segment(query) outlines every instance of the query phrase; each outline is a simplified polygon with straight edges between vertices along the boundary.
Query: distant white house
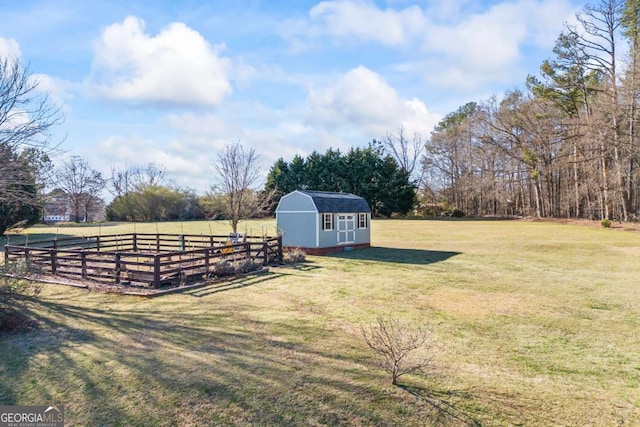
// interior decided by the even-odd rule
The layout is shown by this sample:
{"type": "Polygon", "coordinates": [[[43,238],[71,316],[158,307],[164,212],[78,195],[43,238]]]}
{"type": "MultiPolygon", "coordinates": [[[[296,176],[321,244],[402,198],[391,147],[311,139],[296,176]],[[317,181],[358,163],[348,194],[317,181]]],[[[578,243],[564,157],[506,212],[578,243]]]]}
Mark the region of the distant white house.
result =
{"type": "MultiPolygon", "coordinates": [[[[42,218],[43,222],[67,222],[76,221],[76,217],[73,212],[71,199],[69,195],[60,189],[55,189],[46,195],[46,201],[44,205],[44,210],[42,218]]],[[[94,197],[89,210],[84,204],[77,222],[94,221],[104,221],[105,215],[104,203],[100,198],[94,197]],[[88,213],[89,218],[85,217],[88,213]]]]}
{"type": "Polygon", "coordinates": [[[71,220],[70,219],[69,215],[44,215],[43,217],[43,221],[46,222],[68,222],[71,220]]]}
{"type": "Polygon", "coordinates": [[[363,198],[353,194],[345,193],[297,190],[282,197],[276,209],[276,220],[278,229],[282,232],[283,246],[288,247],[297,247],[305,249],[309,253],[325,253],[342,250],[346,247],[363,247],[370,246],[371,231],[370,233],[371,209],[363,198]]]}
{"type": "Polygon", "coordinates": [[[52,191],[47,195],[45,205],[44,203],[43,222],[69,222],[71,219],[71,214],[69,198],[67,194],[61,190],[57,189],[52,191]]]}

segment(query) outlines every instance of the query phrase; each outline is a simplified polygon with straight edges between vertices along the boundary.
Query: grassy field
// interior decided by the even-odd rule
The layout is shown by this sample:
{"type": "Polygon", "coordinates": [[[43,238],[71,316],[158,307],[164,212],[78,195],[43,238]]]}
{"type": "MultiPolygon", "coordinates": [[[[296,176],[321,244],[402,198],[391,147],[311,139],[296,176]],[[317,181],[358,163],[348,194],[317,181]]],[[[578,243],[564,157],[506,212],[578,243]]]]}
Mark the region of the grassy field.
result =
{"type": "MultiPolygon", "coordinates": [[[[311,257],[301,266],[272,268],[270,273],[151,300],[98,293],[47,284],[39,301],[29,309],[42,325],[25,334],[0,337],[0,404],[65,405],[67,426],[326,425],[458,425],[595,426],[640,425],[640,235],[634,232],[541,222],[452,220],[446,221],[373,220],[373,248],[321,257],[311,257]],[[401,387],[394,386],[362,339],[360,325],[372,324],[380,314],[432,325],[440,349],[432,375],[401,377],[401,387]]],[[[132,232],[131,223],[99,228],[31,228],[29,235],[106,234],[132,232]]],[[[224,231],[225,223],[159,224],[161,232],[207,233],[224,231]]],[[[155,232],[155,224],[136,224],[136,232],[155,232]]],[[[273,221],[249,223],[254,230],[273,225],[273,221]]]]}

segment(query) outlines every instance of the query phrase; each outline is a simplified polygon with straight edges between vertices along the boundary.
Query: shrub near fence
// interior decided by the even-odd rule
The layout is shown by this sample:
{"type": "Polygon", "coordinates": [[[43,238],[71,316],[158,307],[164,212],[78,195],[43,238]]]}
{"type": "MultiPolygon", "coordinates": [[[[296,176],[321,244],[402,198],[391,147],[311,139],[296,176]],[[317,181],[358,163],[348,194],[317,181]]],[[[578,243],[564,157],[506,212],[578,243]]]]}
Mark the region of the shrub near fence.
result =
{"type": "Polygon", "coordinates": [[[5,265],[22,259],[39,266],[42,272],[58,276],[74,279],[158,288],[164,285],[174,285],[197,279],[210,278],[214,272],[212,267],[216,262],[227,260],[234,261],[248,259],[254,260],[265,266],[272,262],[282,262],[282,237],[246,237],[242,242],[230,244],[227,236],[197,235],[147,234],[133,233],[118,235],[76,237],[34,241],[24,245],[5,245],[4,252],[5,265]]]}

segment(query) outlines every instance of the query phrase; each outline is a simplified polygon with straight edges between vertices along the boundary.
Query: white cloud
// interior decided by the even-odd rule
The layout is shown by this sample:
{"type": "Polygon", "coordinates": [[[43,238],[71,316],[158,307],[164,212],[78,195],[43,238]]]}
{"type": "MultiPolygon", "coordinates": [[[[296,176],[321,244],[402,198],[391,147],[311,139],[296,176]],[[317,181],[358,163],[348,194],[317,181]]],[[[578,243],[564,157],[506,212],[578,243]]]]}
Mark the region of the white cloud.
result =
{"type": "Polygon", "coordinates": [[[245,128],[242,134],[242,138],[241,142],[253,147],[262,158],[265,175],[268,170],[275,161],[281,157],[288,160],[292,159],[296,154],[306,155],[315,149],[321,151],[325,148],[328,148],[318,133],[317,129],[294,118],[279,118],[272,126],[253,129],[245,128]]]}
{"type": "MultiPolygon", "coordinates": [[[[13,109],[9,111],[2,111],[7,115],[0,119],[0,130],[12,129],[29,122],[29,114],[23,109],[13,109]]],[[[13,39],[8,39],[0,37],[0,59],[4,60],[5,58],[9,60],[9,66],[13,60],[21,60],[22,58],[18,42],[13,39]]],[[[11,72],[10,67],[7,71],[11,72]]],[[[8,105],[2,106],[7,107],[8,105]]]]}
{"type": "MultiPolygon", "coordinates": [[[[71,84],[46,74],[31,73],[29,69],[29,78],[28,83],[35,86],[39,92],[49,93],[53,99],[57,104],[62,104],[64,100],[70,97],[66,89],[71,84]]],[[[19,44],[15,39],[8,39],[0,37],[0,58],[6,58],[22,62],[23,59],[19,44]]]]}
{"type": "Polygon", "coordinates": [[[506,66],[512,65],[520,59],[523,47],[528,44],[544,47],[551,47],[561,28],[563,22],[574,12],[569,1],[547,0],[520,0],[516,2],[504,2],[495,5],[484,13],[474,14],[452,25],[431,26],[426,33],[424,51],[441,53],[448,59],[467,68],[474,67],[484,72],[499,70],[506,66]]]}
{"type": "Polygon", "coordinates": [[[110,172],[111,166],[122,167],[129,165],[144,165],[152,162],[165,170],[167,180],[181,187],[195,189],[200,195],[208,191],[214,180],[214,168],[212,163],[225,145],[239,141],[246,147],[253,147],[262,159],[262,176],[266,178],[268,170],[278,157],[283,156],[288,159],[293,156],[289,145],[290,140],[285,141],[273,136],[276,129],[243,129],[239,139],[232,139],[225,135],[220,135],[216,138],[211,138],[204,134],[197,134],[197,129],[191,129],[188,134],[175,134],[166,142],[161,142],[155,139],[134,135],[117,135],[106,138],[98,142],[95,147],[89,148],[78,153],[82,155],[93,165],[107,176],[110,172]]]}
{"type": "Polygon", "coordinates": [[[349,38],[354,37],[366,41],[376,41],[388,45],[400,45],[406,43],[419,31],[425,22],[421,7],[412,6],[400,11],[392,9],[381,10],[373,2],[362,0],[339,0],[321,2],[312,8],[309,13],[310,20],[314,25],[310,28],[311,35],[326,35],[338,38],[349,38]]]}
{"type": "Polygon", "coordinates": [[[0,57],[7,57],[20,60],[22,59],[22,55],[20,49],[19,44],[16,40],[12,39],[7,39],[0,36],[0,57]]]}
{"type": "Polygon", "coordinates": [[[110,99],[119,100],[181,104],[217,105],[233,91],[229,80],[232,67],[231,60],[221,55],[224,46],[213,46],[204,39],[201,34],[182,23],[172,23],[155,36],[146,33],[144,21],[130,15],[121,23],[114,24],[106,28],[99,39],[94,44],[95,56],[92,67],[92,78],[89,83],[91,88],[100,96],[110,99]]]}
{"type": "Polygon", "coordinates": [[[359,129],[370,138],[379,138],[401,125],[405,126],[409,132],[417,132],[428,135],[439,119],[439,115],[429,112],[425,104],[418,99],[404,99],[400,97],[394,88],[390,86],[382,76],[363,66],[359,66],[340,76],[331,84],[326,87],[311,90],[308,97],[310,121],[329,129],[335,129],[336,126],[345,128],[354,127],[359,129]]]}
{"type": "Polygon", "coordinates": [[[491,58],[510,60],[516,56],[519,45],[529,42],[550,47],[555,39],[562,24],[573,16],[575,9],[569,0],[511,0],[496,2],[487,9],[486,3],[471,0],[443,1],[428,2],[424,7],[413,5],[403,9],[388,7],[383,9],[371,0],[337,0],[322,2],[310,9],[308,18],[304,20],[287,20],[281,33],[293,43],[326,37],[338,40],[342,43],[365,42],[376,42],[390,46],[424,44],[426,51],[449,51],[451,57],[461,57],[477,63],[488,52],[491,58]]]}
{"type": "Polygon", "coordinates": [[[218,137],[225,134],[228,129],[224,120],[219,116],[212,114],[198,114],[190,112],[182,114],[170,114],[164,119],[171,128],[181,133],[189,135],[199,135],[209,137],[218,137]]]}
{"type": "Polygon", "coordinates": [[[393,2],[385,8],[370,0],[336,0],[321,2],[312,8],[306,20],[287,21],[283,34],[294,48],[300,50],[313,46],[322,46],[322,40],[330,39],[342,47],[369,42],[414,52],[413,59],[407,63],[420,63],[427,82],[455,90],[476,90],[490,83],[510,84],[521,83],[522,70],[527,48],[532,47],[551,50],[564,22],[570,21],[576,10],[570,0],[505,0],[488,4],[477,0],[435,1],[428,2],[422,6],[394,7],[393,2]]]}
{"type": "MultiPolygon", "coordinates": [[[[66,89],[71,84],[46,74],[34,74],[31,70],[27,69],[27,85],[34,90],[29,90],[29,100],[31,107],[26,108],[12,109],[0,125],[4,128],[11,128],[26,124],[31,120],[32,109],[37,108],[33,104],[41,102],[47,97],[48,103],[47,109],[54,110],[60,106],[65,112],[69,110],[64,106],[64,101],[71,98],[66,89]]],[[[13,61],[17,61],[20,75],[25,72],[23,59],[19,44],[15,39],[8,39],[0,37],[0,59],[8,59],[10,68],[13,64],[13,61]]],[[[22,96],[22,102],[26,101],[27,96],[22,96]]],[[[12,69],[4,70],[12,73],[12,69]]]]}
{"type": "Polygon", "coordinates": [[[473,12],[476,2],[473,0],[450,0],[446,1],[438,0],[428,0],[426,6],[425,15],[428,15],[432,21],[438,21],[443,22],[459,20],[465,11],[473,12]]]}
{"type": "Polygon", "coordinates": [[[54,105],[63,107],[66,112],[69,112],[69,106],[66,102],[74,98],[72,93],[76,85],[70,82],[50,76],[46,74],[32,74],[30,77],[31,81],[37,83],[37,89],[48,94],[50,101],[52,101],[54,105]]]}
{"type": "Polygon", "coordinates": [[[264,178],[278,156],[290,160],[297,154],[305,156],[315,150],[322,152],[329,148],[347,150],[352,147],[365,145],[374,138],[380,138],[402,124],[410,135],[415,131],[427,135],[440,117],[430,112],[420,99],[402,97],[381,76],[362,66],[334,78],[332,82],[309,91],[305,107],[293,105],[283,109],[271,108],[256,102],[228,105],[244,114],[220,115],[208,112],[192,112],[165,115],[157,121],[161,136],[155,137],[130,135],[108,137],[84,153],[92,164],[103,164],[102,169],[108,172],[109,165],[130,164],[134,158],[136,164],[155,163],[167,168],[167,176],[179,185],[196,189],[200,193],[205,192],[212,182],[213,169],[211,162],[226,144],[240,142],[246,147],[253,147],[262,159],[262,174],[264,178]]]}
{"type": "Polygon", "coordinates": [[[232,78],[237,84],[247,86],[257,77],[258,73],[255,67],[246,63],[241,59],[236,59],[233,65],[232,72],[232,78]]]}
{"type": "Polygon", "coordinates": [[[575,15],[580,8],[573,7],[570,1],[545,0],[539,1],[526,1],[522,0],[522,13],[526,18],[530,36],[534,44],[540,47],[551,49],[554,45],[565,23],[571,24],[576,21],[575,15]]]}
{"type": "Polygon", "coordinates": [[[29,123],[30,119],[29,113],[23,109],[13,109],[0,119],[0,131],[14,131],[18,128],[23,126],[29,123]]]}
{"type": "MultiPolygon", "coordinates": [[[[575,9],[569,0],[518,0],[498,3],[485,11],[472,14],[454,22],[430,26],[425,34],[422,51],[429,59],[422,61],[423,75],[427,83],[459,93],[485,89],[493,83],[504,85],[520,84],[532,64],[525,65],[525,56],[528,48],[548,49],[549,53],[565,22],[574,15],[575,9]]],[[[535,68],[528,71],[533,73],[535,68]]]]}
{"type": "Polygon", "coordinates": [[[211,169],[210,157],[204,151],[189,149],[188,145],[178,140],[174,140],[168,143],[161,143],[155,140],[135,135],[124,136],[116,135],[104,139],[98,142],[96,146],[81,153],[90,163],[107,175],[109,174],[111,166],[122,167],[129,165],[144,165],[153,163],[166,170],[168,179],[183,187],[193,188],[201,192],[205,192],[210,183],[211,169]]]}

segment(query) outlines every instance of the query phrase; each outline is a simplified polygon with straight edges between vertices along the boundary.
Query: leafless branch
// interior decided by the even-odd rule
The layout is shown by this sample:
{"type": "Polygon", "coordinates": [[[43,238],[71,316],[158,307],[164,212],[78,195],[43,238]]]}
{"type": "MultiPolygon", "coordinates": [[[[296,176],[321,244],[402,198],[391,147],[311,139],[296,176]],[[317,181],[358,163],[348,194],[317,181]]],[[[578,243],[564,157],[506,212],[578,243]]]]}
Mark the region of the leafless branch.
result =
{"type": "Polygon", "coordinates": [[[34,184],[34,175],[38,172],[36,155],[45,156],[54,152],[57,147],[52,144],[49,132],[51,128],[62,123],[64,118],[61,108],[51,102],[48,94],[40,89],[38,80],[33,78],[29,69],[18,60],[0,56],[0,202],[11,203],[34,203],[32,193],[25,192],[25,188],[34,184]],[[30,166],[25,168],[25,164],[30,166]]]}
{"type": "Polygon", "coordinates": [[[424,149],[424,144],[421,134],[416,132],[411,138],[406,135],[406,131],[403,125],[399,125],[393,132],[387,133],[383,140],[384,146],[388,148],[402,169],[409,173],[412,178],[417,164],[418,164],[424,149]]]}
{"type": "Polygon", "coordinates": [[[237,225],[241,220],[257,216],[267,211],[273,197],[273,192],[259,194],[257,187],[260,177],[261,164],[260,159],[253,148],[245,150],[240,143],[225,146],[213,163],[216,174],[212,191],[224,195],[226,199],[226,210],[225,215],[232,227],[233,231],[237,233],[237,225]]]}
{"type": "Polygon", "coordinates": [[[368,327],[362,327],[361,331],[367,345],[384,359],[384,366],[391,372],[392,384],[396,385],[400,376],[411,373],[426,372],[431,365],[436,352],[436,346],[433,340],[431,327],[426,324],[416,325],[393,318],[381,318],[376,319],[376,325],[368,327]]]}

